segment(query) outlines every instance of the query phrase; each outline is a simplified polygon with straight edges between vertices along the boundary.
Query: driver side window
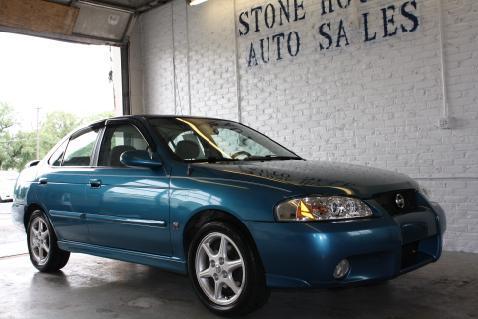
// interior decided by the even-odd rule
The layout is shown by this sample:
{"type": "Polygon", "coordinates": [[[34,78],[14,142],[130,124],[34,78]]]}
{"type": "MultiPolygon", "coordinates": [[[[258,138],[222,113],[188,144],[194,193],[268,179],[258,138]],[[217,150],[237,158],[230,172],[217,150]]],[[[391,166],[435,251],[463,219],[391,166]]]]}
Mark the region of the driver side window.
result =
{"type": "Polygon", "coordinates": [[[148,150],[149,146],[147,142],[135,126],[128,124],[123,124],[125,125],[111,126],[107,127],[105,133],[102,145],[100,150],[98,162],[98,166],[119,167],[126,167],[119,161],[122,154],[127,151],[141,150],[144,151],[148,150]]]}

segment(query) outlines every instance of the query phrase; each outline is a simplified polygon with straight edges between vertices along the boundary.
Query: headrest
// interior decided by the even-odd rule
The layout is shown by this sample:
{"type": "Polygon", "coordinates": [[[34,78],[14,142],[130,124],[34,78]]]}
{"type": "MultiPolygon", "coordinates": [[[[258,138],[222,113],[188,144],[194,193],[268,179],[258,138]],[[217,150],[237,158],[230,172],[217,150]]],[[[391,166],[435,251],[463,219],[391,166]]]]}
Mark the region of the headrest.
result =
{"type": "Polygon", "coordinates": [[[199,145],[195,142],[188,140],[183,140],[179,142],[178,143],[176,147],[176,155],[177,155],[182,159],[196,159],[200,154],[200,150],[199,145]]]}

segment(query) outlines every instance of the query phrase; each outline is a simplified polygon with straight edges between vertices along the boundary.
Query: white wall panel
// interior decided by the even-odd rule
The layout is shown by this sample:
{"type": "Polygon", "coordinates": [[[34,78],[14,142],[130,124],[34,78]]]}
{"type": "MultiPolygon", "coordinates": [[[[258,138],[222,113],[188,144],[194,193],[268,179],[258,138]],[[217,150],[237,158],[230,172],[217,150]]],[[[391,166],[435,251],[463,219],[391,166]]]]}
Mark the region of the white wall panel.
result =
{"type": "MultiPolygon", "coordinates": [[[[305,7],[305,19],[279,25],[277,16],[275,26],[269,30],[260,18],[260,32],[250,31],[247,35],[237,36],[240,94],[240,102],[243,122],[269,135],[307,158],[364,164],[402,172],[416,178],[429,190],[431,197],[446,208],[449,224],[446,240],[446,249],[478,252],[478,78],[478,2],[473,0],[443,1],[446,78],[452,129],[440,129],[438,125],[443,109],[438,0],[416,0],[416,11],[411,1],[401,0],[352,1],[349,7],[340,10],[335,0],[335,12],[322,15],[322,0],[296,0],[305,7]],[[261,40],[282,33],[299,32],[301,45],[296,57],[284,53],[288,46],[282,46],[282,59],[277,61],[276,42],[271,47],[271,60],[265,64],[259,59],[257,66],[250,67],[248,61],[251,43],[258,49],[261,40]],[[396,35],[384,37],[382,9],[395,5],[396,35]],[[335,43],[328,50],[319,48],[327,45],[326,38],[319,34],[321,24],[330,22],[335,43]],[[405,5],[405,9],[418,17],[419,25],[416,32],[404,32],[401,26],[410,31],[414,22],[402,14],[400,8],[405,5]],[[345,28],[349,45],[342,39],[337,48],[337,29],[341,19],[345,28]],[[376,40],[365,42],[363,14],[367,14],[370,37],[376,33],[376,40]]],[[[192,114],[238,119],[235,62],[234,16],[257,6],[274,4],[278,15],[279,1],[237,0],[235,14],[232,0],[211,0],[200,6],[186,8],[183,0],[173,2],[176,73],[173,66],[171,3],[142,15],[132,38],[141,37],[141,62],[144,72],[133,75],[132,81],[143,81],[143,109],[145,113],[189,114],[189,84],[192,114]],[[174,104],[174,76],[177,80],[176,100],[174,104]],[[188,77],[188,55],[190,64],[188,77]]],[[[393,24],[388,24],[389,33],[393,31],[393,24]]]]}

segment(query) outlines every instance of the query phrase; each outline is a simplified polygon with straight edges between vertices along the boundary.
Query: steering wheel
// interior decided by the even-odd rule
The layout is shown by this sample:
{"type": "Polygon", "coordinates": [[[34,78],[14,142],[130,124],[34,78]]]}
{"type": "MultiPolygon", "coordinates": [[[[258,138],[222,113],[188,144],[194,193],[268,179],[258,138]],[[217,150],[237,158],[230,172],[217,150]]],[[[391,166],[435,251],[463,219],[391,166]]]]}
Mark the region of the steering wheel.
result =
{"type": "Polygon", "coordinates": [[[252,156],[249,152],[245,151],[239,151],[231,155],[231,158],[235,159],[240,156],[243,155],[246,157],[244,158],[248,158],[252,156]]]}

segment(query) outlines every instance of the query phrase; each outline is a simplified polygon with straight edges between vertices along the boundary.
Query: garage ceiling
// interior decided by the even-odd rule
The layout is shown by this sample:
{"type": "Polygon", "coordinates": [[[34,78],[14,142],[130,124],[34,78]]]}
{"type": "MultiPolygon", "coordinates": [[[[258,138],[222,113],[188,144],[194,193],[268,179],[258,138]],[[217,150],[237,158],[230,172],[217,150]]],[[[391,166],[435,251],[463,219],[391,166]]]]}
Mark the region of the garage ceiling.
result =
{"type": "Polygon", "coordinates": [[[21,0],[0,0],[0,31],[15,32],[50,38],[84,43],[99,44],[121,45],[126,43],[131,29],[136,17],[140,14],[171,1],[172,0],[21,0]]]}
{"type": "MultiPolygon", "coordinates": [[[[139,13],[149,10],[155,7],[171,1],[172,0],[103,0],[105,1],[99,0],[93,0],[88,2],[94,3],[100,5],[111,6],[125,9],[132,10],[139,13]]],[[[69,5],[77,1],[73,0],[48,0],[50,1],[69,5]]]]}

